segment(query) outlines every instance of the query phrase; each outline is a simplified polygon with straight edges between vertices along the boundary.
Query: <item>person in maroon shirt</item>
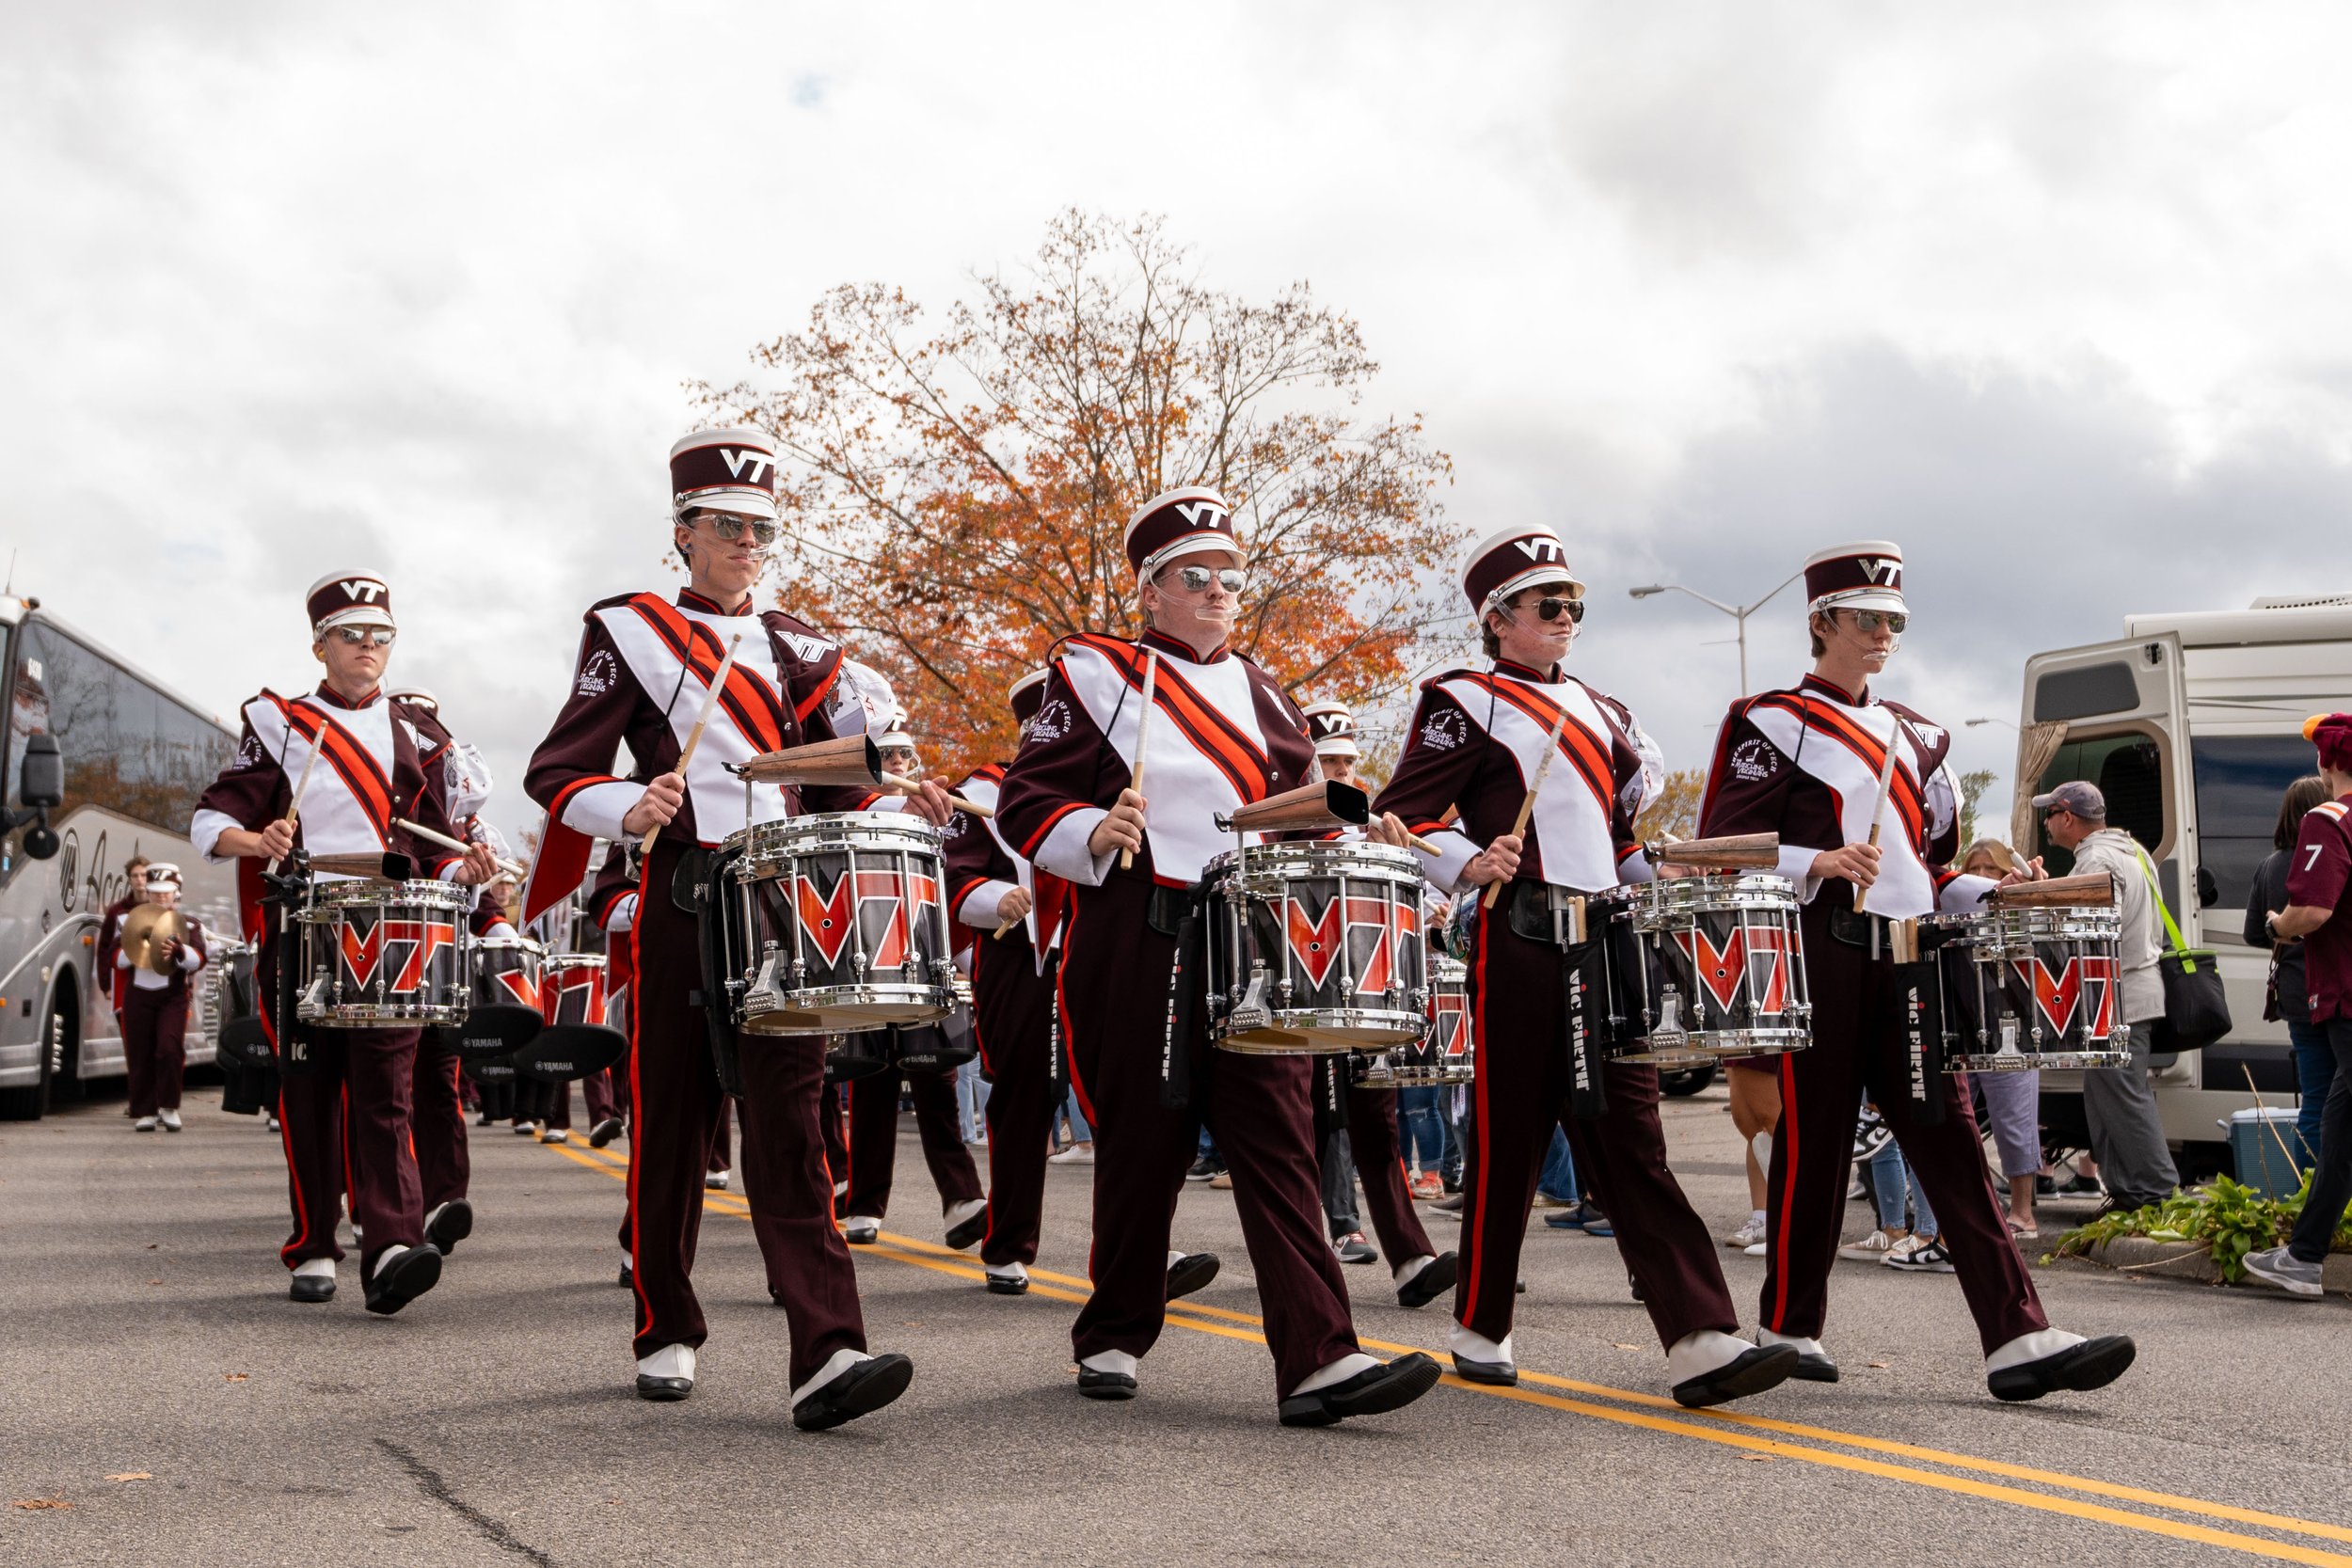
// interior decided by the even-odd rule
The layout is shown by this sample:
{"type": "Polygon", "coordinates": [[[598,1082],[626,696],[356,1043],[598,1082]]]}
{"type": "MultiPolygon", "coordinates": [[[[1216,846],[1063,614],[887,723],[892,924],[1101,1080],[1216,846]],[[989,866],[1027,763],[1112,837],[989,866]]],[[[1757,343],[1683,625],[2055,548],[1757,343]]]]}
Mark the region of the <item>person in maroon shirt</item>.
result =
{"type": "MultiPolygon", "coordinates": [[[[1798,686],[1739,700],[1722,725],[1701,807],[1702,836],[1777,832],[1781,867],[1804,901],[1800,931],[1813,1009],[1810,1046],[1780,1056],[1782,1119],[1771,1150],[1761,1340],[1799,1350],[1798,1378],[1835,1383],[1839,1370],[1820,1341],[1846,1200],[1854,1128],[1866,1096],[1887,1121],[1932,1205],[1981,1340],[1990,1391],[2005,1402],[2104,1386],[2130,1368],[2137,1349],[2126,1335],[2088,1338],[2051,1327],[1995,1199],[1963,1078],[1948,1073],[1914,1090],[1887,922],[1977,907],[1994,883],[1948,868],[1959,850],[1958,793],[1947,766],[1950,732],[1871,692],[1907,623],[1899,547],[1868,541],[1818,551],[1804,567],[1814,669],[1798,686]],[[1880,784],[1890,748],[1897,765],[1883,802],[1880,784]]],[[[2004,879],[2041,874],[2034,863],[2004,879]]]]}
{"type": "Polygon", "coordinates": [[[2325,1293],[2321,1269],[2352,1196],[2352,712],[2312,718],[2303,733],[2316,747],[2318,768],[2328,798],[2303,816],[2288,872],[2286,909],[2270,912],[2266,926],[2275,940],[2302,939],[2311,1019],[2326,1038],[2338,1066],[2324,1110],[2319,1148],[2308,1195],[2288,1243],[2247,1255],[2247,1271],[2298,1296],[2315,1297],[2325,1293]]]}
{"type": "MultiPolygon", "coordinates": [[[[632,843],[654,833],[630,936],[633,973],[628,1017],[633,1116],[628,1182],[638,1394],[651,1401],[677,1401],[690,1395],[707,1326],[691,1283],[707,1156],[726,1096],[713,1067],[711,1032],[697,996],[705,985],[696,918],[688,905],[709,849],[752,822],[869,805],[870,792],[747,784],[728,770],[760,753],[833,736],[828,712],[842,651],[815,628],[778,610],[757,611],[753,596],[779,527],[774,442],[759,431],[717,429],[689,435],[671,449],[675,543],[690,579],[673,600],[649,593],[606,599],[589,610],[569,697],[530,762],[524,788],[549,815],[523,911],[526,923],[581,884],[593,838],[632,843]],[[683,776],[680,757],[731,647],[737,655],[683,776]],[[627,778],[612,771],[623,747],[632,767],[627,778]]],[[[743,1101],[742,1157],[755,1231],[789,1323],[792,1421],[801,1430],[826,1429],[886,1406],[910,1386],[913,1363],[903,1354],[868,1354],[851,1259],[834,1223],[818,1114],[825,1054],[818,1037],[737,1037],[743,1101]]],[[[936,824],[951,816],[944,789],[932,782],[905,805],[936,824]]]]}
{"type": "Polygon", "coordinates": [[[1133,1399],[1139,1359],[1158,1339],[1171,1291],[1168,1241],[1177,1200],[1204,1120],[1227,1157],[1277,1371],[1278,1418],[1286,1425],[1315,1425],[1397,1409],[1436,1385],[1438,1366],[1418,1352],[1385,1364],[1362,1353],[1352,1326],[1345,1286],[1324,1229],[1305,1057],[1211,1051],[1200,971],[1180,969],[1179,933],[1199,927],[1202,867],[1230,842],[1214,818],[1306,782],[1313,758],[1303,718],[1274,678],[1226,646],[1246,578],[1229,505],[1211,489],[1184,488],[1153,497],[1130,517],[1124,541],[1147,629],[1138,642],[1085,634],[1063,642],[999,797],[997,824],[1016,853],[1074,889],[1058,986],[1073,1085],[1098,1136],[1090,1297],[1072,1329],[1080,1394],[1098,1399],[1133,1399]],[[1150,664],[1157,662],[1147,760],[1137,756],[1143,688],[1150,664]]]}

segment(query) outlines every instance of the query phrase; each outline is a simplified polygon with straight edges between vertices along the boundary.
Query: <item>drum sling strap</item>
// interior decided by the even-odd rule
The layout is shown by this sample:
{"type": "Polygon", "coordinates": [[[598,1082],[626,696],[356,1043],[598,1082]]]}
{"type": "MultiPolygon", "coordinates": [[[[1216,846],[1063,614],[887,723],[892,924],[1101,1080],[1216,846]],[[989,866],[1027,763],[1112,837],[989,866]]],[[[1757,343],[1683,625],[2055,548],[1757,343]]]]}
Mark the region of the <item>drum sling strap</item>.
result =
{"type": "Polygon", "coordinates": [[[705,1022],[708,1059],[721,1088],[728,1095],[740,1097],[744,1091],[733,1000],[722,970],[723,952],[722,923],[724,918],[721,852],[697,847],[683,848],[673,874],[671,892],[674,907],[695,917],[702,986],[688,995],[688,1004],[701,1010],[705,1022]]]}
{"type": "Polygon", "coordinates": [[[1602,1074],[1604,1041],[1611,1029],[1613,1006],[1606,943],[1600,940],[1571,941],[1566,911],[1554,906],[1544,883],[1518,882],[1507,904],[1510,928],[1522,938],[1552,946],[1560,954],[1565,1009],[1565,1044],[1569,1070],[1571,1112],[1581,1120],[1593,1120],[1606,1114],[1608,1107],[1602,1074]]]}
{"type": "Polygon", "coordinates": [[[1316,1147],[1320,1151],[1335,1132],[1346,1131],[1349,1125],[1345,1093],[1348,1079],[1347,1065],[1352,1058],[1343,1054],[1319,1054],[1313,1058],[1311,1089],[1316,1147]]]}
{"type": "Polygon", "coordinates": [[[1153,886],[1147,908],[1147,921],[1154,931],[1176,938],[1160,1048],[1162,1105],[1171,1109],[1184,1109],[1193,1102],[1190,1042],[1200,1027],[1206,955],[1202,883],[1182,888],[1153,886]]]}

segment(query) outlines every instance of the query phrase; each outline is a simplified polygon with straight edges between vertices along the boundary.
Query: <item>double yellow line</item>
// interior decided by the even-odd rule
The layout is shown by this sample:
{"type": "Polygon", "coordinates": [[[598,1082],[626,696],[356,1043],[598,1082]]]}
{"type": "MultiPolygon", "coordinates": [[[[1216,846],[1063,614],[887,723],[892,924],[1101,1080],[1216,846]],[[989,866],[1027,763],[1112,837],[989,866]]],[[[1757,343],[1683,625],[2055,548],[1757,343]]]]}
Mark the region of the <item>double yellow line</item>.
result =
{"type": "MultiPolygon", "coordinates": [[[[1661,1396],[1521,1370],[1521,1386],[1507,1388],[1464,1382],[1449,1373],[1441,1381],[1449,1387],[1738,1449],[1755,1455],[1820,1465],[2290,1562],[2352,1567],[2352,1555],[2216,1528],[2192,1518],[2217,1520],[2309,1539],[2352,1544],[2352,1528],[1892,1440],[1753,1415],[1684,1409],[1661,1396]],[[2113,1501],[2194,1516],[2187,1519],[2110,1506],[2113,1501]],[[2035,1492],[2003,1482],[2025,1482],[2051,1490],[2035,1492]]],[[[882,1242],[859,1252],[977,1282],[985,1274],[966,1256],[930,1243],[885,1232],[882,1242]]],[[[1263,1318],[1182,1300],[1168,1304],[1168,1323],[1196,1332],[1263,1345],[1263,1318]]],[[[1029,1294],[1076,1304],[1086,1301],[1090,1285],[1084,1279],[1031,1267],[1029,1294]]],[[[548,1146],[576,1164],[625,1180],[628,1158],[616,1152],[548,1146]]],[[[734,1193],[706,1192],[706,1210],[748,1218],[748,1202],[734,1193]]],[[[1401,1354],[1425,1348],[1364,1338],[1365,1349],[1401,1354]]]]}

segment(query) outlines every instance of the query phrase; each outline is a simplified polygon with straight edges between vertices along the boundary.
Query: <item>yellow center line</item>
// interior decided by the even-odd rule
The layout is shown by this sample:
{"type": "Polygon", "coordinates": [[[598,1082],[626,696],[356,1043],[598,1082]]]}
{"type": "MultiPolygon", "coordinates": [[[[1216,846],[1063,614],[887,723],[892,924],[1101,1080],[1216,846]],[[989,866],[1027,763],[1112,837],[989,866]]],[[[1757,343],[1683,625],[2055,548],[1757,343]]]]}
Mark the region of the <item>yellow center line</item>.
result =
{"type": "MultiPolygon", "coordinates": [[[[1712,1411],[1688,1411],[1661,1396],[1523,1370],[1522,1381],[1677,1413],[1670,1417],[1587,1402],[1529,1388],[1471,1384],[1448,1373],[1440,1381],[1449,1387],[1797,1461],[2290,1561],[2352,1567],[2352,1556],[2249,1536],[2189,1523],[1758,1436],[1740,1427],[1804,1438],[2284,1531],[2352,1543],[2352,1528],[2296,1518],[1770,1418],[1712,1411]]],[[[880,1243],[861,1251],[953,1276],[981,1281],[985,1272],[960,1252],[920,1240],[883,1231],[880,1243]]],[[[1168,1304],[1168,1323],[1193,1331],[1263,1346],[1262,1317],[1181,1300],[1168,1304]]],[[[1029,1294],[1082,1305],[1091,1291],[1089,1280],[1031,1267],[1029,1294]]],[[[627,1157],[547,1146],[583,1165],[625,1180],[627,1157]]],[[[706,1193],[706,1205],[748,1218],[748,1205],[734,1194],[706,1193]]],[[[1444,1352],[1359,1337],[1364,1348],[1398,1354],[1418,1351],[1444,1359],[1444,1352]]]]}

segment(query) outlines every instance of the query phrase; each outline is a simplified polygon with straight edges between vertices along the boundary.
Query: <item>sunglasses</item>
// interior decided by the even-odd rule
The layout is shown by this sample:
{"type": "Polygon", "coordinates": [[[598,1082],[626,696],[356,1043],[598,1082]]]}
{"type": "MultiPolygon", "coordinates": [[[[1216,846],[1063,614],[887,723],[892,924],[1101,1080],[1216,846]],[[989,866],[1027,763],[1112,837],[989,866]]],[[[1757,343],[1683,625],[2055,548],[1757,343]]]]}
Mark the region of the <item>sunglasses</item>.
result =
{"type": "Polygon", "coordinates": [[[1558,596],[1547,596],[1519,607],[1534,610],[1540,621],[1549,623],[1559,620],[1564,614],[1572,625],[1581,624],[1585,610],[1585,602],[1581,598],[1558,596]]]}
{"type": "Polygon", "coordinates": [[[1866,634],[1876,632],[1882,625],[1898,636],[1907,629],[1908,614],[1898,612],[1886,612],[1869,610],[1851,610],[1855,626],[1866,634]]]}
{"type": "Polygon", "coordinates": [[[333,629],[337,638],[345,646],[357,647],[371,641],[378,648],[389,648],[394,642],[397,635],[394,628],[382,626],[368,627],[342,626],[333,629]]]}
{"type": "Polygon", "coordinates": [[[754,520],[728,515],[707,515],[697,520],[698,524],[707,524],[721,541],[730,543],[740,541],[747,531],[755,543],[764,547],[772,545],[780,534],[780,524],[774,521],[754,520]]]}
{"type": "Polygon", "coordinates": [[[1197,594],[1205,592],[1213,582],[1230,594],[1240,594],[1247,584],[1246,573],[1236,568],[1213,569],[1195,565],[1187,565],[1176,569],[1176,577],[1185,592],[1197,594]]]}

